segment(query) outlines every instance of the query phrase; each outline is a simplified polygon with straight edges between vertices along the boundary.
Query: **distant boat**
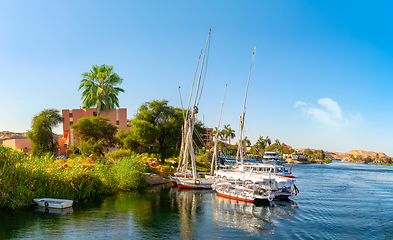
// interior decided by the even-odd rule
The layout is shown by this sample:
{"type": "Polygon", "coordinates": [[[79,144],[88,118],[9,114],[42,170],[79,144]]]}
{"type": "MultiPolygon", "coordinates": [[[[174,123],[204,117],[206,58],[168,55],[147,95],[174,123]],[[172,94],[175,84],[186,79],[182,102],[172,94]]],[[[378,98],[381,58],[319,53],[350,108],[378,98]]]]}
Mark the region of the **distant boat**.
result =
{"type": "Polygon", "coordinates": [[[41,207],[50,208],[62,209],[72,207],[73,201],[73,200],[60,199],[46,198],[41,198],[32,200],[36,203],[41,207]]]}

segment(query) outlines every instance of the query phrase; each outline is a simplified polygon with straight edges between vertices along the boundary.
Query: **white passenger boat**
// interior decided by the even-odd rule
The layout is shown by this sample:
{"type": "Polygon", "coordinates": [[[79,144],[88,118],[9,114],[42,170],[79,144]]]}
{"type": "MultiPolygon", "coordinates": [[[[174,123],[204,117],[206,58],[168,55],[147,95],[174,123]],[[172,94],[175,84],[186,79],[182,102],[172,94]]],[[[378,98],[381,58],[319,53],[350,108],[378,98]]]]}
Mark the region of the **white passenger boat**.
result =
{"type": "MultiPolygon", "coordinates": [[[[214,174],[216,176],[216,180],[212,187],[216,190],[218,195],[224,197],[243,201],[254,202],[271,202],[274,198],[274,190],[271,186],[275,180],[270,177],[268,178],[263,178],[264,176],[250,172],[245,172],[238,169],[227,169],[225,170],[216,170],[214,174]]],[[[254,61],[256,46],[254,48],[248,80],[243,110],[243,113],[240,119],[240,125],[239,142],[236,160],[236,165],[239,155],[241,160],[240,164],[243,165],[243,156],[242,135],[246,109],[246,102],[248,89],[253,61],[254,61]]]]}
{"type": "Polygon", "coordinates": [[[289,171],[285,169],[283,165],[256,163],[247,163],[241,164],[236,168],[232,169],[224,169],[218,170],[214,172],[216,179],[235,179],[243,181],[248,180],[254,181],[259,181],[259,179],[271,179],[272,184],[271,187],[275,197],[281,199],[286,199],[291,196],[295,195],[294,188],[294,184],[296,179],[289,171]]]}
{"type": "Polygon", "coordinates": [[[72,207],[73,201],[73,200],[60,199],[46,198],[41,198],[32,200],[36,203],[41,207],[50,208],[62,209],[72,207]]]}
{"type": "Polygon", "coordinates": [[[246,181],[238,181],[218,180],[214,183],[212,187],[217,193],[220,196],[232,199],[250,202],[263,202],[268,203],[274,200],[274,192],[270,185],[270,179],[265,179],[256,182],[246,181]]]}

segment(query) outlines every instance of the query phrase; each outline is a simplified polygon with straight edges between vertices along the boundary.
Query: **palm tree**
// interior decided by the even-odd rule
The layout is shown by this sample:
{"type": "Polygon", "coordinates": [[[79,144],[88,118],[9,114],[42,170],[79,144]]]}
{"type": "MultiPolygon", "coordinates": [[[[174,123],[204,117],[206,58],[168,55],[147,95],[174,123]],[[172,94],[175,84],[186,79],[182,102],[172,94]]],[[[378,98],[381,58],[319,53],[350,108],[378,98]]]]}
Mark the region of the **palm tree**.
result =
{"type": "Polygon", "coordinates": [[[222,137],[224,132],[223,131],[219,131],[217,127],[215,127],[214,132],[213,130],[210,134],[212,138],[213,137],[216,136],[218,139],[219,141],[222,137]]]}
{"type": "Polygon", "coordinates": [[[234,138],[235,138],[236,134],[235,136],[235,130],[232,130],[230,126],[230,124],[226,125],[224,125],[224,135],[230,146],[230,140],[234,138]]]}
{"type": "Polygon", "coordinates": [[[265,143],[269,145],[270,147],[271,143],[271,139],[267,136],[265,140],[265,143]]]}
{"type": "Polygon", "coordinates": [[[264,136],[260,136],[257,141],[256,143],[259,154],[262,155],[266,148],[266,140],[262,137],[264,136]]]}
{"type": "Polygon", "coordinates": [[[251,141],[248,139],[247,135],[243,140],[242,142],[248,147],[252,146],[251,145],[251,141]]]}
{"type": "Polygon", "coordinates": [[[277,145],[280,145],[280,143],[279,139],[276,139],[275,142],[277,145]]]}
{"type": "Polygon", "coordinates": [[[84,89],[82,93],[81,99],[83,100],[83,107],[89,109],[92,107],[97,107],[97,116],[101,115],[100,114],[101,110],[108,112],[116,107],[115,106],[119,107],[119,101],[117,96],[121,92],[125,91],[121,88],[116,86],[121,84],[123,80],[119,75],[113,72],[113,66],[109,66],[105,64],[99,66],[94,64],[90,72],[86,72],[82,74],[83,79],[81,81],[78,91],[84,89]]]}

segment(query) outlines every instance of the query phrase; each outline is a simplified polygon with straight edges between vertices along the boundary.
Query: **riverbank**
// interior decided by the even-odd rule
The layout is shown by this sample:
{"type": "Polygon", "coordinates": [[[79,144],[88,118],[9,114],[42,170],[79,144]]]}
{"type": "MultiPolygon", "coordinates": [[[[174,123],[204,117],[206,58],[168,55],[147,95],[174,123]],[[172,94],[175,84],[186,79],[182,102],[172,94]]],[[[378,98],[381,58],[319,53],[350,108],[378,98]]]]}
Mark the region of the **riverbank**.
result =
{"type": "Polygon", "coordinates": [[[13,209],[28,206],[34,204],[31,199],[46,197],[65,199],[71,199],[75,201],[82,201],[86,199],[100,195],[106,195],[115,193],[119,191],[128,191],[134,189],[140,189],[149,187],[150,185],[146,180],[145,173],[149,172],[150,168],[147,155],[136,155],[125,157],[113,164],[95,159],[95,160],[87,158],[65,159],[54,159],[53,156],[47,155],[40,157],[25,156],[21,151],[6,147],[0,145],[0,208],[4,207],[13,209]]]}

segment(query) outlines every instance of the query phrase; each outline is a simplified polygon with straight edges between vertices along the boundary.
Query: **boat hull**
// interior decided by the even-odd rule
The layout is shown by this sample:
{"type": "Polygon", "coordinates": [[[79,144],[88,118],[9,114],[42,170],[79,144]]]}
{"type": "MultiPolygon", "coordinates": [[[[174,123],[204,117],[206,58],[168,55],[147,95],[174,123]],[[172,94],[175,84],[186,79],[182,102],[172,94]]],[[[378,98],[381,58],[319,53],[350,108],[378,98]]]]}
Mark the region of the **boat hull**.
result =
{"type": "Polygon", "coordinates": [[[208,190],[212,189],[212,184],[214,183],[214,179],[198,179],[194,181],[191,179],[183,179],[177,178],[177,185],[179,188],[192,189],[204,189],[208,190]]]}
{"type": "Polygon", "coordinates": [[[172,187],[177,187],[177,177],[169,176],[170,180],[172,184],[172,187]]]}
{"type": "Polygon", "coordinates": [[[250,198],[239,196],[234,195],[226,193],[224,193],[216,189],[217,195],[221,197],[232,199],[240,201],[250,202],[257,203],[270,203],[275,198],[272,196],[268,196],[261,198],[250,198]]]}
{"type": "Polygon", "coordinates": [[[60,199],[46,198],[42,198],[38,199],[34,199],[32,200],[40,206],[40,207],[51,208],[62,209],[72,207],[73,201],[73,200],[60,199]]]}

